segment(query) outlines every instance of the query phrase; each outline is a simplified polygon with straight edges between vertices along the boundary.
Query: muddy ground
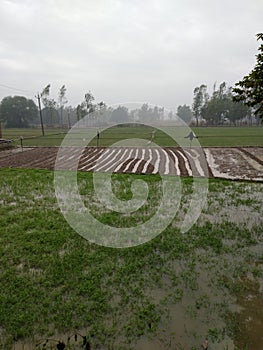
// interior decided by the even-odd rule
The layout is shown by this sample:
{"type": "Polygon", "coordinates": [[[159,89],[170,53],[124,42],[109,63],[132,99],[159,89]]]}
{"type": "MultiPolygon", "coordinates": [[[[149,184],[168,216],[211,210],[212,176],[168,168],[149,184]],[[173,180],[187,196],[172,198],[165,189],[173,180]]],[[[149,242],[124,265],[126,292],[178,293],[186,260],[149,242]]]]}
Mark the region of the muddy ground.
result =
{"type": "Polygon", "coordinates": [[[158,173],[166,175],[191,176],[200,176],[224,178],[242,180],[263,181],[263,147],[248,147],[250,148],[233,147],[185,148],[184,149],[175,147],[156,148],[116,147],[112,148],[96,147],[86,147],[84,150],[76,147],[67,147],[62,150],[57,147],[32,147],[23,149],[19,148],[0,152],[0,168],[20,168],[53,169],[77,169],[81,171],[97,171],[119,173],[154,174],[158,173]]]}

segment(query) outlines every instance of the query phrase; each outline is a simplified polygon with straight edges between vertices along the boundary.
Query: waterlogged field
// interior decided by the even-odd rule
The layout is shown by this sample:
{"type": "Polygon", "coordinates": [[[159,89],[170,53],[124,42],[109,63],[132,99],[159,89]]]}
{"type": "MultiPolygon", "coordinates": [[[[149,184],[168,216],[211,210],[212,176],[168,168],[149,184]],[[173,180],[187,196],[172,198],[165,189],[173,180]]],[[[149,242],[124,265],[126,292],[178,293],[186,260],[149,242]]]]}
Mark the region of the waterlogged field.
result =
{"type": "MultiPolygon", "coordinates": [[[[207,339],[211,349],[244,349],[257,350],[262,349],[263,297],[263,254],[262,183],[238,182],[210,179],[209,190],[207,204],[197,223],[186,233],[180,233],[180,226],[189,205],[192,183],[190,178],[181,178],[183,195],[180,207],[171,225],[160,235],[146,244],[128,249],[112,249],[89,243],[70,228],[59,210],[53,187],[53,172],[44,170],[5,169],[0,172],[0,345],[0,349],[56,349],[59,340],[65,342],[66,349],[80,349],[84,338],[73,335],[79,333],[84,337],[92,349],[177,349],[200,349],[200,345],[207,339]]],[[[160,178],[156,175],[114,175],[112,179],[114,192],[119,199],[126,200],[131,199],[131,182],[136,179],[143,179],[149,184],[149,196],[147,202],[136,212],[130,215],[112,212],[100,204],[93,191],[92,173],[78,173],[78,181],[81,195],[86,205],[91,208],[93,215],[106,224],[121,227],[133,226],[150,218],[155,212],[161,196],[160,178]]]]}
{"type": "MultiPolygon", "coordinates": [[[[201,146],[263,146],[263,126],[255,127],[204,127],[192,128],[196,135],[201,146]]],[[[113,127],[101,132],[99,142],[96,137],[97,129],[87,128],[78,132],[76,136],[77,139],[87,139],[93,134],[94,138],[90,145],[108,146],[123,139],[134,138],[142,138],[148,140],[152,140],[152,127],[141,126],[139,127],[113,127]]],[[[23,136],[23,146],[59,146],[68,130],[66,129],[47,129],[45,136],[41,136],[41,129],[3,129],[3,138],[16,140],[13,144],[20,145],[20,137],[23,136]]],[[[178,142],[183,141],[185,136],[189,135],[189,129],[182,127],[176,127],[177,138],[176,139],[177,143],[167,136],[165,132],[174,128],[163,126],[164,134],[158,129],[154,135],[153,141],[161,146],[175,146],[178,142]]]]}

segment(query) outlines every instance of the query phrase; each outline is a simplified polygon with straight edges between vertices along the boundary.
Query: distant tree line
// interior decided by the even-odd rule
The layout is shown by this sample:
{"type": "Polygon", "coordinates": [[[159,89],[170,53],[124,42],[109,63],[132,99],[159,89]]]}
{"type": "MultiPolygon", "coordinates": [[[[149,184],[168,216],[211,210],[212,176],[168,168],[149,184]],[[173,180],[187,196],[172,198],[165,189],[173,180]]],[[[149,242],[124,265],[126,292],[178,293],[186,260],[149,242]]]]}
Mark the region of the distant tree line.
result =
{"type": "Polygon", "coordinates": [[[192,107],[185,105],[177,107],[177,115],[188,124],[203,125],[212,125],[210,126],[229,124],[236,125],[236,122],[247,117],[251,118],[251,113],[250,109],[240,102],[236,103],[233,100],[232,89],[226,87],[226,83],[224,81],[217,90],[215,84],[212,95],[210,97],[207,91],[207,86],[203,84],[194,89],[194,95],[192,107]]]}
{"type": "MultiPolygon", "coordinates": [[[[69,128],[77,122],[81,123],[85,116],[85,126],[101,125],[124,123],[128,122],[133,123],[139,122],[144,123],[176,120],[178,117],[188,124],[203,125],[222,125],[227,124],[236,125],[237,121],[242,120],[245,118],[250,122],[252,117],[252,110],[241,101],[235,102],[234,103],[232,89],[227,87],[225,83],[221,83],[218,89],[214,86],[214,90],[211,96],[207,93],[207,89],[206,85],[202,85],[194,89],[194,97],[192,107],[185,105],[179,105],[176,112],[167,112],[163,107],[155,106],[149,106],[146,102],[139,108],[130,110],[124,106],[111,107],[102,102],[96,103],[94,97],[90,91],[84,95],[84,100],[75,107],[67,105],[66,92],[65,84],[59,91],[59,96],[57,101],[50,97],[50,84],[46,86],[40,94],[42,105],[42,114],[43,124],[47,127],[69,128]]],[[[39,126],[40,122],[39,117],[39,111],[34,101],[23,96],[9,96],[2,99],[0,106],[0,119],[4,124],[6,128],[24,128],[32,126],[39,126]]]]}
{"type": "Polygon", "coordinates": [[[192,107],[193,114],[196,125],[202,124],[211,125],[221,125],[225,124],[236,125],[238,121],[246,119],[251,123],[252,113],[251,109],[247,106],[241,101],[235,102],[233,99],[233,95],[232,88],[227,86],[225,82],[220,84],[218,89],[216,88],[216,84],[214,84],[213,92],[210,97],[207,91],[207,86],[203,84],[198,87],[194,88],[194,95],[192,107]]]}
{"type": "MultiPolygon", "coordinates": [[[[84,94],[84,100],[75,107],[67,105],[66,88],[64,84],[59,90],[57,100],[50,97],[51,84],[48,84],[39,95],[42,105],[41,112],[43,123],[46,127],[70,127],[77,122],[82,122],[87,126],[102,125],[131,122],[131,123],[142,122],[146,123],[152,121],[159,121],[165,119],[165,115],[164,108],[157,106],[151,107],[145,103],[139,108],[131,110],[123,106],[118,106],[115,108],[108,106],[102,101],[97,103],[93,95],[90,91],[84,94]]],[[[32,126],[38,126],[40,122],[39,117],[39,110],[34,101],[23,96],[7,96],[1,101],[0,108],[0,120],[4,123],[6,128],[24,128],[32,126]]],[[[166,117],[172,119],[174,116],[171,111],[166,117]]]]}

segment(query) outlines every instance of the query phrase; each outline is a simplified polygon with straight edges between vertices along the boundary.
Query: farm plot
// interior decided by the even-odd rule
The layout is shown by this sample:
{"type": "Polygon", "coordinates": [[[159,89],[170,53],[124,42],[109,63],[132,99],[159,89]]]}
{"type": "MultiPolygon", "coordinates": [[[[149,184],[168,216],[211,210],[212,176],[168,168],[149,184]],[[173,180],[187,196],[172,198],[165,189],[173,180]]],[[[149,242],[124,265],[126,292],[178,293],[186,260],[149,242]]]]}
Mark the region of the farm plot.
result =
{"type": "Polygon", "coordinates": [[[233,179],[255,180],[262,181],[263,179],[263,163],[262,159],[263,148],[206,148],[205,151],[208,163],[210,167],[214,177],[233,179]]]}
{"type": "Polygon", "coordinates": [[[76,169],[91,172],[96,171],[118,173],[149,174],[174,175],[180,176],[215,177],[221,178],[263,181],[263,149],[259,147],[243,148],[211,147],[203,148],[204,154],[201,149],[192,147],[193,148],[166,147],[162,148],[148,147],[87,147],[83,150],[77,147],[66,147],[61,150],[57,159],[58,147],[34,147],[32,148],[16,149],[9,151],[5,151],[0,154],[0,167],[23,168],[54,169],[56,160],[58,169],[76,169]]]}

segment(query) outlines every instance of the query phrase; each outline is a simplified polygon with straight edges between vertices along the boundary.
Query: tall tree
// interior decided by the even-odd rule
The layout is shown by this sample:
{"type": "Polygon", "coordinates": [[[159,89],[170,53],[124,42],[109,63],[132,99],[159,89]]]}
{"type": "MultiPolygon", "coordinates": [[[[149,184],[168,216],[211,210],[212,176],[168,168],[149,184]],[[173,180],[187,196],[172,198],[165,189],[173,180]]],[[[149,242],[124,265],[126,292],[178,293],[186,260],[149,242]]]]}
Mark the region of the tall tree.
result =
{"type": "Polygon", "coordinates": [[[110,117],[111,122],[118,123],[120,123],[130,121],[130,118],[129,113],[127,108],[123,106],[118,106],[117,108],[112,111],[111,118],[110,117]]]}
{"type": "Polygon", "coordinates": [[[111,112],[104,101],[102,101],[98,103],[96,107],[97,111],[96,114],[97,114],[96,119],[97,117],[97,126],[102,125],[100,126],[104,126],[108,124],[111,116],[111,112]]]}
{"type": "Polygon", "coordinates": [[[138,111],[139,120],[142,122],[146,122],[150,120],[151,118],[151,116],[152,112],[147,103],[144,103],[138,111]]]}
{"type": "Polygon", "coordinates": [[[249,108],[242,103],[241,101],[237,103],[233,102],[232,96],[232,92],[231,88],[227,88],[226,83],[224,82],[220,84],[218,91],[214,86],[214,91],[211,97],[207,99],[206,103],[203,106],[201,112],[201,116],[206,120],[209,125],[217,125],[222,124],[227,121],[235,125],[237,121],[244,118],[249,115],[249,108]]]}
{"type": "Polygon", "coordinates": [[[149,106],[147,103],[144,103],[137,111],[138,119],[142,122],[148,122],[157,121],[164,117],[164,108],[158,106],[150,107],[149,106]]]}
{"type": "Polygon", "coordinates": [[[95,105],[93,104],[94,98],[94,97],[90,91],[89,92],[85,94],[85,100],[87,112],[89,114],[95,111],[95,105]]]}
{"type": "MultiPolygon", "coordinates": [[[[257,60],[256,64],[254,68],[249,75],[244,76],[242,80],[235,84],[235,88],[233,90],[234,94],[233,101],[243,101],[245,105],[255,108],[254,114],[257,116],[262,119],[261,120],[263,123],[263,44],[261,44],[258,49],[259,53],[256,56],[257,60]]],[[[258,40],[263,40],[263,32],[256,35],[258,40]]]]}
{"type": "Polygon", "coordinates": [[[83,109],[81,104],[78,104],[76,108],[77,121],[78,121],[83,118],[83,117],[85,114],[84,112],[83,114],[83,109]]]}
{"type": "Polygon", "coordinates": [[[57,102],[53,99],[50,98],[48,101],[48,107],[50,115],[50,124],[54,124],[55,123],[55,119],[58,119],[58,113],[57,109],[58,107],[57,102]]]}
{"type": "Polygon", "coordinates": [[[50,84],[48,84],[43,90],[40,95],[42,102],[45,108],[45,112],[49,111],[48,112],[49,116],[49,119],[46,115],[46,112],[45,114],[45,120],[46,124],[54,124],[54,116],[57,115],[57,102],[49,97],[50,95],[50,84]]]}
{"type": "Polygon", "coordinates": [[[213,125],[215,125],[222,124],[226,115],[228,112],[228,107],[226,89],[226,83],[224,82],[222,83],[221,83],[218,90],[216,90],[216,85],[214,85],[214,89],[212,96],[207,98],[204,104],[201,109],[201,114],[202,118],[206,120],[208,124],[213,125]]]}
{"type": "Polygon", "coordinates": [[[227,102],[228,106],[227,109],[228,111],[227,116],[231,124],[232,124],[236,126],[237,125],[237,121],[247,118],[248,119],[250,126],[252,122],[251,117],[252,119],[251,108],[244,104],[243,101],[234,102],[233,99],[232,89],[229,89],[229,91],[227,97],[227,102]]]}
{"type": "Polygon", "coordinates": [[[203,84],[194,89],[194,96],[192,108],[194,116],[196,120],[196,126],[200,125],[199,124],[199,120],[201,116],[202,107],[203,107],[206,102],[208,98],[208,95],[206,91],[207,87],[207,86],[203,84]]]}
{"type": "Polygon", "coordinates": [[[45,107],[48,107],[48,103],[50,91],[50,84],[48,84],[43,90],[40,95],[41,97],[42,102],[45,107]]]}
{"type": "Polygon", "coordinates": [[[29,127],[31,122],[35,119],[37,119],[38,109],[36,105],[32,99],[28,99],[23,96],[15,96],[13,97],[9,96],[2,99],[0,106],[0,115],[2,120],[6,123],[6,127],[15,127],[20,128],[29,127]]]}
{"type": "Polygon", "coordinates": [[[87,114],[88,118],[88,123],[93,122],[94,122],[97,117],[98,117],[97,112],[102,112],[102,111],[106,106],[103,102],[97,103],[99,104],[94,103],[95,98],[94,98],[93,94],[89,91],[84,96],[84,101],[77,105],[76,110],[77,119],[78,121],[85,117],[87,114]]]}
{"type": "Polygon", "coordinates": [[[193,116],[193,114],[191,110],[190,106],[184,105],[183,106],[179,105],[177,109],[177,113],[178,117],[184,121],[184,122],[188,124],[192,120],[193,116]]]}
{"type": "Polygon", "coordinates": [[[63,122],[63,111],[64,105],[68,102],[66,98],[66,89],[65,85],[62,85],[62,86],[59,90],[58,103],[59,101],[60,111],[60,123],[62,126],[63,122]]]}

